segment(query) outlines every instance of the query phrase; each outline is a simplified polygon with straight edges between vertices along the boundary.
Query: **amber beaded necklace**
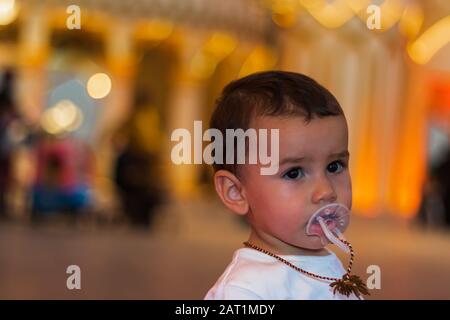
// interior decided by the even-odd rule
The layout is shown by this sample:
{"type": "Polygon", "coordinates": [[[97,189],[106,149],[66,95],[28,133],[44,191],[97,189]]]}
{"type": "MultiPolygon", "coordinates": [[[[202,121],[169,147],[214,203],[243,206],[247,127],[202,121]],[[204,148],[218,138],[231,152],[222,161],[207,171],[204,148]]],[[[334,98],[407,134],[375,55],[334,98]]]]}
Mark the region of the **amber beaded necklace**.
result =
{"type": "Polygon", "coordinates": [[[366,286],[358,275],[350,275],[354,259],[354,251],[351,245],[348,241],[340,239],[350,250],[350,258],[348,267],[346,272],[341,279],[337,278],[323,276],[312,273],[305,270],[296,266],[288,261],[273,253],[269,251],[259,247],[249,242],[242,243],[247,247],[254,249],[265,254],[269,255],[299,272],[316,279],[328,281],[332,281],[329,286],[333,288],[333,294],[337,292],[342,294],[348,297],[353,292],[357,298],[360,299],[362,295],[370,295],[366,286]]]}

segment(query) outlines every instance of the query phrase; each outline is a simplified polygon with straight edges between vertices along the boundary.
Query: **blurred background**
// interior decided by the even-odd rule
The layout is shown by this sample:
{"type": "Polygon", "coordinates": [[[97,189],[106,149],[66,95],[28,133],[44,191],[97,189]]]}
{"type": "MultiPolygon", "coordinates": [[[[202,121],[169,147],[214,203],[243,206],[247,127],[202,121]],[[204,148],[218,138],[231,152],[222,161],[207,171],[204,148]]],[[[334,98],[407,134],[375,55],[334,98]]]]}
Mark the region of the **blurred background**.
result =
{"type": "Polygon", "coordinates": [[[174,165],[171,161],[171,132],[176,128],[193,129],[193,120],[204,120],[204,130],[221,89],[230,81],[257,71],[277,69],[301,72],[314,78],[337,95],[349,121],[351,165],[354,192],[353,221],[347,235],[356,250],[355,270],[366,280],[368,265],[378,265],[381,270],[381,290],[371,290],[371,299],[450,299],[450,151],[450,1],[440,0],[227,0],[0,0],[0,299],[202,299],[230,261],[232,253],[247,238],[248,226],[229,212],[218,201],[212,185],[212,170],[206,165],[174,165]],[[81,269],[81,290],[67,290],[67,266],[78,265],[81,269]]]}

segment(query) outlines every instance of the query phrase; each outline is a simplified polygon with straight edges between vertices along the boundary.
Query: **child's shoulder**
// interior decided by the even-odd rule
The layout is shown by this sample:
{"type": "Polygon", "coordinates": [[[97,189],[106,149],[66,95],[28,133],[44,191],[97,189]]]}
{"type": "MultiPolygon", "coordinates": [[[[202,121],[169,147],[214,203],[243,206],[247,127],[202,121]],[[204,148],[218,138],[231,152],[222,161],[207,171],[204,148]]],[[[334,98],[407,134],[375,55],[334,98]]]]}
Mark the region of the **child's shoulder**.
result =
{"type": "Polygon", "coordinates": [[[246,248],[242,248],[235,251],[232,260],[214,286],[208,293],[207,298],[220,299],[267,299],[267,293],[273,285],[272,280],[283,278],[283,266],[280,262],[269,256],[263,254],[253,249],[246,248]]]}
{"type": "Polygon", "coordinates": [[[269,256],[250,248],[241,248],[236,250],[232,260],[225,272],[227,280],[231,283],[235,281],[253,283],[253,281],[262,278],[267,280],[266,275],[279,271],[280,263],[272,257],[269,256]]]}

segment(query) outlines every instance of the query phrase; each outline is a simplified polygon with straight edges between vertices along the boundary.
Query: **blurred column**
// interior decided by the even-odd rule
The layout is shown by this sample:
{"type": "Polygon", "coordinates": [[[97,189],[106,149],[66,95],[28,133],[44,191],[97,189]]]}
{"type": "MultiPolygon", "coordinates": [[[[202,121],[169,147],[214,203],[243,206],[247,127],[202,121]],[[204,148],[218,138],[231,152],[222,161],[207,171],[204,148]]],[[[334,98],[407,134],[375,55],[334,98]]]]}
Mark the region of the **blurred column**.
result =
{"type": "Polygon", "coordinates": [[[378,214],[380,209],[379,196],[380,177],[382,176],[380,161],[380,147],[384,142],[379,132],[383,130],[384,123],[379,121],[380,117],[383,112],[383,107],[380,103],[384,94],[382,86],[380,86],[379,72],[377,63],[378,57],[382,56],[383,52],[382,44],[369,33],[368,38],[366,42],[357,48],[361,63],[358,78],[358,82],[354,89],[359,101],[359,107],[356,111],[353,118],[355,122],[353,125],[357,134],[353,137],[355,140],[355,151],[352,159],[352,173],[354,201],[354,207],[357,211],[362,213],[367,216],[374,216],[378,214]]]}
{"type": "Polygon", "coordinates": [[[426,71],[419,66],[409,63],[406,69],[406,82],[404,90],[404,99],[397,130],[394,166],[392,171],[389,198],[390,206],[394,212],[407,217],[413,217],[417,212],[418,207],[420,203],[422,188],[426,172],[426,153],[428,116],[427,103],[429,100],[429,94],[426,71]]]}
{"type": "Polygon", "coordinates": [[[19,56],[19,60],[17,74],[17,84],[16,97],[19,111],[29,122],[34,124],[38,123],[40,115],[46,104],[47,92],[47,76],[45,69],[50,49],[50,31],[45,10],[41,7],[24,10],[21,20],[20,32],[18,48],[19,56]]]}
{"type": "Polygon", "coordinates": [[[106,47],[106,57],[107,71],[108,75],[111,79],[112,85],[111,91],[102,104],[96,130],[97,166],[97,188],[100,193],[100,197],[107,202],[112,199],[114,190],[112,182],[109,178],[113,176],[113,164],[115,157],[112,142],[113,135],[125,120],[132,109],[133,94],[133,90],[136,60],[133,45],[133,39],[132,34],[133,30],[132,23],[126,20],[119,20],[112,22],[105,39],[106,47]]]}
{"type": "MultiPolygon", "coordinates": [[[[185,29],[180,40],[179,55],[179,66],[177,74],[174,80],[172,96],[168,122],[168,134],[169,150],[165,151],[168,156],[168,177],[170,186],[170,190],[175,198],[180,199],[188,198],[196,195],[198,188],[198,184],[201,165],[191,164],[186,164],[176,165],[170,160],[171,149],[178,142],[171,142],[170,138],[173,131],[178,128],[186,128],[191,132],[192,142],[192,148],[191,157],[193,163],[193,142],[194,134],[193,130],[194,120],[201,120],[204,97],[205,86],[203,81],[196,76],[193,64],[193,60],[201,49],[205,41],[205,37],[197,30],[193,30],[185,29]]],[[[208,123],[203,123],[203,131],[207,129],[208,123]]]]}
{"type": "Polygon", "coordinates": [[[378,159],[380,176],[379,193],[379,202],[383,207],[381,209],[385,212],[393,213],[398,215],[400,213],[390,204],[390,198],[392,193],[391,186],[392,186],[391,179],[395,170],[395,162],[398,156],[397,142],[403,117],[402,113],[405,100],[405,89],[404,85],[405,71],[405,65],[403,60],[404,50],[400,41],[392,41],[386,44],[386,50],[382,60],[380,54],[377,67],[378,73],[378,83],[383,89],[383,93],[379,98],[377,105],[380,109],[380,113],[377,119],[377,125],[379,129],[379,140],[378,145],[380,152],[378,159]],[[390,67],[385,68],[386,64],[390,67]]]}

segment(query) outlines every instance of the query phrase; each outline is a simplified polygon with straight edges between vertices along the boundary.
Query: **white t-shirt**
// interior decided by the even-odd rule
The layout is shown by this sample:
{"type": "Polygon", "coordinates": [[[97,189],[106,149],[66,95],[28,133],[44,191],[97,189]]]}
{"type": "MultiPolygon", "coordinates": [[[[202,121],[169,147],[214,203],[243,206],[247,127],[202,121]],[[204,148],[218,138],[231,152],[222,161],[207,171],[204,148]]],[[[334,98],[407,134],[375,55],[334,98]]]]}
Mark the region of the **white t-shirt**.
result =
{"type": "MultiPolygon", "coordinates": [[[[297,271],[273,257],[250,248],[242,248],[235,251],[231,262],[218,280],[205,296],[205,300],[317,300],[340,299],[357,299],[356,295],[345,296],[338,293],[334,294],[329,281],[315,279],[297,271]]],[[[323,256],[303,256],[283,255],[279,256],[305,270],[323,276],[340,278],[346,273],[341,262],[334,253],[328,250],[329,255],[323,256]]]]}

